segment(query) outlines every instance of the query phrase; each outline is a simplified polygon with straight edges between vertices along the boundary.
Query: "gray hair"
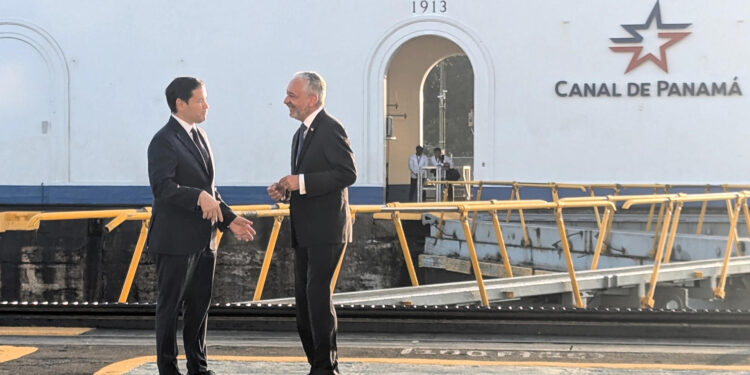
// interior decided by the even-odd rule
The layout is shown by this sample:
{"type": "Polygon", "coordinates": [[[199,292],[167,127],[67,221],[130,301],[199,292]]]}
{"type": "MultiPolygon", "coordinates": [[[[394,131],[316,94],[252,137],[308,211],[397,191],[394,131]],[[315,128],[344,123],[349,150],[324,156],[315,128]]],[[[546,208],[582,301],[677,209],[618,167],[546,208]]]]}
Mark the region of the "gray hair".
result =
{"type": "Polygon", "coordinates": [[[323,106],[325,102],[326,92],[326,83],[322,76],[315,72],[311,71],[302,71],[294,74],[294,78],[301,78],[307,82],[306,89],[307,93],[316,95],[318,98],[317,102],[318,106],[323,106]]]}

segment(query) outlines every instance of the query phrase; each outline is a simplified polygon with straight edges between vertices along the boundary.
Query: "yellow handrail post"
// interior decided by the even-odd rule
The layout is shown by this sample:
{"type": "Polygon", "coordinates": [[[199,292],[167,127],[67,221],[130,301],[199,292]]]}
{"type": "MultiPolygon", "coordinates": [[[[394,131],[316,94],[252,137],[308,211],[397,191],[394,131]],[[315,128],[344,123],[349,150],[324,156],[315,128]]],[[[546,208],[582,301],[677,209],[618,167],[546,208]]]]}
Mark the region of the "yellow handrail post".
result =
{"type": "Polygon", "coordinates": [[[483,181],[480,181],[478,187],[477,193],[476,196],[475,201],[481,201],[481,198],[483,190],[483,181]]]}
{"type": "Polygon", "coordinates": [[[127,219],[129,215],[130,214],[126,212],[113,218],[110,222],[105,225],[105,227],[109,232],[113,231],[113,230],[127,219]]]}
{"type": "Polygon", "coordinates": [[[559,196],[558,185],[554,183],[550,186],[553,202],[557,203],[559,200],[559,196]]]}
{"type": "MultiPolygon", "coordinates": [[[[593,207],[593,208],[598,228],[599,228],[600,232],[604,229],[602,226],[602,222],[599,211],[597,206],[593,207]]],[[[595,197],[595,189],[592,185],[592,187],[590,187],[590,195],[591,197],[595,197]]]]}
{"type": "Polygon", "coordinates": [[[402,223],[400,219],[398,211],[394,211],[391,216],[398,235],[402,250],[405,261],[412,285],[415,286],[419,286],[419,285],[415,270],[411,257],[410,252],[403,228],[402,223]]]}
{"type": "MultiPolygon", "coordinates": [[[[512,185],[512,189],[511,194],[509,200],[520,200],[520,195],[518,195],[519,189],[519,187],[518,182],[513,182],[512,185]]],[[[510,217],[512,212],[511,208],[507,210],[506,219],[506,223],[510,222],[510,217]]]]}
{"type": "MultiPolygon", "coordinates": [[[[654,212],[655,207],[656,203],[652,203],[650,206],[647,222],[646,229],[645,227],[645,232],[649,232],[650,230],[651,224],[653,220],[654,212]]],[[[654,195],[658,194],[658,188],[654,187],[654,195]]]]}
{"type": "MultiPolygon", "coordinates": [[[[661,233],[655,255],[654,259],[654,263],[649,290],[646,296],[641,297],[641,307],[653,307],[655,302],[653,298],[655,291],[658,278],[658,274],[662,260],[664,247],[671,218],[674,204],[671,198],[666,205],[666,212],[664,216],[664,220],[662,224],[661,233]]],[[[664,207],[665,203],[662,203],[662,207],[664,207]]]]}
{"type": "MultiPolygon", "coordinates": [[[[604,212],[604,216],[602,222],[599,227],[599,234],[591,266],[591,270],[597,269],[599,259],[607,233],[609,229],[609,223],[611,222],[613,215],[612,209],[610,207],[606,207],[604,212]]],[[[598,207],[596,207],[598,213],[598,207]]]]}
{"type": "Polygon", "coordinates": [[[343,261],[347,248],[348,242],[345,242],[335,270],[334,274],[332,278],[330,287],[331,293],[334,293],[340,271],[343,261]]]}
{"type": "MultiPolygon", "coordinates": [[[[697,224],[696,234],[701,234],[702,228],[704,221],[706,210],[707,210],[708,200],[704,200],[701,207],[701,211],[699,216],[699,220],[697,224]]],[[[707,194],[710,193],[710,187],[706,185],[705,191],[707,194]]]]}
{"type": "MultiPolygon", "coordinates": [[[[477,225],[478,211],[475,211],[473,215],[472,224],[472,234],[475,234],[476,227],[477,225]]],[[[480,201],[481,196],[483,187],[483,181],[480,181],[478,187],[479,185],[477,192],[476,201],[480,201]]]]}
{"type": "Polygon", "coordinates": [[[568,241],[562,213],[562,207],[557,207],[554,211],[561,242],[565,256],[566,263],[571,283],[572,291],[576,306],[579,308],[585,308],[585,304],[582,300],[576,278],[575,271],[570,250],[570,246],[568,241]]]}
{"type": "Polygon", "coordinates": [[[664,264],[669,263],[671,258],[672,252],[680,217],[684,202],[683,201],[679,201],[674,211],[672,220],[672,226],[670,231],[666,248],[666,252],[664,255],[664,264]]]}
{"type": "Polygon", "coordinates": [[[496,210],[491,210],[490,214],[492,218],[495,230],[495,232],[501,256],[502,256],[504,268],[505,268],[506,276],[512,278],[513,276],[512,269],[503,236],[496,210]]]}
{"type": "Polygon", "coordinates": [[[748,209],[748,207],[747,200],[745,199],[742,204],[745,222],[747,229],[749,237],[750,235],[750,213],[748,209]]]}
{"type": "Polygon", "coordinates": [[[657,243],[660,239],[660,234],[659,229],[662,225],[664,218],[665,204],[663,201],[660,205],[659,213],[656,226],[655,227],[654,238],[652,243],[651,254],[655,256],[657,243]]]}
{"type": "Polygon", "coordinates": [[[272,258],[277,240],[284,217],[282,216],[275,216],[271,234],[267,246],[260,274],[257,282],[255,291],[254,292],[253,301],[257,301],[261,299],[262,294],[272,258]]]}
{"type": "MultiPolygon", "coordinates": [[[[735,232],[734,236],[735,246],[736,255],[739,256],[740,252],[738,236],[736,232],[736,227],[732,227],[735,232]]],[[[726,201],[727,210],[730,220],[734,214],[730,200],[726,201]]],[[[725,187],[725,191],[727,190],[725,187]]]]}
{"type": "MultiPolygon", "coordinates": [[[[531,244],[528,235],[524,216],[523,209],[519,208],[518,210],[521,227],[523,236],[523,241],[522,246],[530,246],[531,244]]],[[[521,200],[520,195],[520,191],[516,189],[516,196],[517,200],[521,200]]]]}
{"type": "MultiPolygon", "coordinates": [[[[606,227],[604,231],[604,241],[602,247],[605,245],[609,248],[609,237],[610,237],[613,224],[614,214],[614,210],[611,214],[609,221],[604,221],[603,223],[606,227]]],[[[618,192],[617,187],[615,191],[616,193],[618,192]]],[[[616,203],[615,206],[616,208],[616,203]]]]}
{"type": "Polygon", "coordinates": [[[120,303],[126,303],[131,289],[134,278],[142,253],[148,233],[148,227],[149,219],[143,220],[140,232],[129,267],[118,301],[120,303]]]}
{"type": "Polygon", "coordinates": [[[468,224],[466,211],[462,209],[461,215],[461,219],[471,259],[472,267],[475,275],[479,290],[482,304],[483,306],[488,307],[489,303],[483,280],[481,269],[478,260],[470,228],[468,224]]]}
{"type": "Polygon", "coordinates": [[[731,255],[731,247],[735,242],[737,233],[736,228],[739,215],[739,211],[742,203],[745,201],[746,197],[744,195],[736,197],[735,208],[730,218],[730,227],[727,240],[721,274],[719,278],[717,287],[714,290],[714,296],[718,298],[724,299],[725,293],[726,280],[728,273],[728,266],[731,255]]]}
{"type": "Polygon", "coordinates": [[[224,232],[220,230],[217,230],[216,238],[216,242],[217,250],[221,242],[221,240],[223,236],[224,232]]]}

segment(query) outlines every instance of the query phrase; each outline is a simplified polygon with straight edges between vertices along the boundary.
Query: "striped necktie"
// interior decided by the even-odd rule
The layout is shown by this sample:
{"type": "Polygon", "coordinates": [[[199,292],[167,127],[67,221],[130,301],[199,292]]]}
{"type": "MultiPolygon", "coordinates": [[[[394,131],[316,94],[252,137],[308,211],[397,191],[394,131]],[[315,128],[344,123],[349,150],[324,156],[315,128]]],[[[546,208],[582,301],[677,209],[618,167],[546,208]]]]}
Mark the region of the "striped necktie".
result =
{"type": "Polygon", "coordinates": [[[191,131],[192,138],[198,149],[200,153],[203,158],[204,163],[207,169],[208,169],[208,165],[210,164],[209,154],[202,141],[200,137],[198,136],[197,131],[194,127],[191,131]]]}

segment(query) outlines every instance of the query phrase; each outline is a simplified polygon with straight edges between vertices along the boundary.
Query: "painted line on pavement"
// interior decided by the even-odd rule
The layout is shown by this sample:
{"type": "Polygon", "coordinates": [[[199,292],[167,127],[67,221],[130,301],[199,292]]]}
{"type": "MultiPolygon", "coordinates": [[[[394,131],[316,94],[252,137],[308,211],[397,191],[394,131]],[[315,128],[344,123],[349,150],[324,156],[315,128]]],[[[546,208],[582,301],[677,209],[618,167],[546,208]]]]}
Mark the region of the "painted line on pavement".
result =
{"type": "Polygon", "coordinates": [[[17,359],[35,352],[39,349],[35,347],[24,347],[8,346],[4,346],[0,345],[0,363],[6,362],[17,359]]]}
{"type": "MultiPolygon", "coordinates": [[[[543,367],[588,368],[642,370],[683,370],[706,371],[750,371],[750,365],[716,365],[694,364],[678,364],[630,363],[554,362],[530,361],[493,361],[409,358],[382,358],[348,357],[338,362],[343,363],[347,362],[422,365],[467,366],[543,367]]],[[[94,375],[122,375],[146,363],[156,362],[156,355],[137,357],[113,363],[97,371],[94,375]]],[[[307,363],[307,358],[299,356],[241,356],[218,355],[207,358],[213,361],[264,362],[296,362],[307,363]]],[[[177,358],[184,360],[186,356],[182,355],[177,358]]]]}
{"type": "Polygon", "coordinates": [[[77,327],[16,327],[0,326],[0,336],[76,336],[93,330],[93,328],[77,327]]]}

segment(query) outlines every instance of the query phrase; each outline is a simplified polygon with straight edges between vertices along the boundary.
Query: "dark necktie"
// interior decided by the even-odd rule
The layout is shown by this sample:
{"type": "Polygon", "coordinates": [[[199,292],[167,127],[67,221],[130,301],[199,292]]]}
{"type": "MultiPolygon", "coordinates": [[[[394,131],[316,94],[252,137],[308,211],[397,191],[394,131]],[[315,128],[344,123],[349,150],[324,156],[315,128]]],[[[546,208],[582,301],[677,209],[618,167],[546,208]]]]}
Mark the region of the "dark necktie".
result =
{"type": "Polygon", "coordinates": [[[200,137],[198,136],[197,131],[194,127],[191,131],[192,138],[198,149],[200,153],[203,158],[204,163],[207,169],[210,162],[208,152],[204,146],[202,141],[200,137]]]}
{"type": "Polygon", "coordinates": [[[298,131],[297,144],[296,154],[295,159],[295,165],[297,165],[299,160],[300,155],[304,141],[306,127],[304,123],[302,123],[298,131]]]}

